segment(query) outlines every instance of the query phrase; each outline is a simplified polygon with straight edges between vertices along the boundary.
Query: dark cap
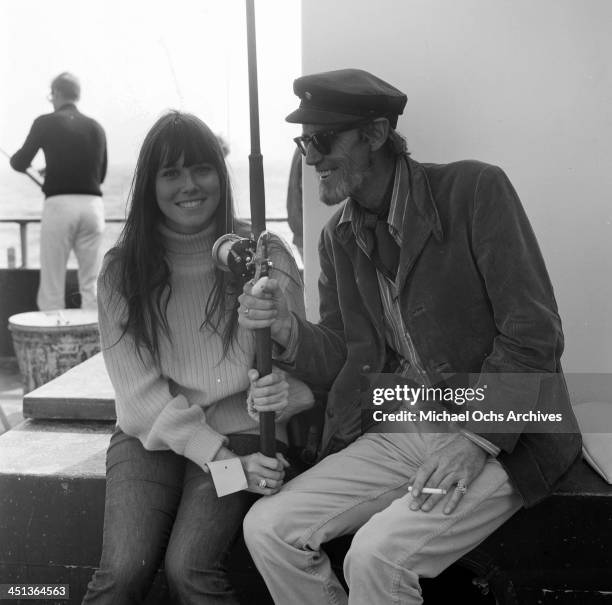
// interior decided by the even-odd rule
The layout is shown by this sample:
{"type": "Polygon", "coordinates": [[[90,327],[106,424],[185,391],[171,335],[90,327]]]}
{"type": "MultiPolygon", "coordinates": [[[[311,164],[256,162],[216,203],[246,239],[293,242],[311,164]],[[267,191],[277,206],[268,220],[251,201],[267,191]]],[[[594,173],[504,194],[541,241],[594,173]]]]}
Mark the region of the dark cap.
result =
{"type": "Polygon", "coordinates": [[[303,76],[294,80],[293,91],[301,100],[300,107],[286,117],[286,121],[293,123],[310,124],[341,124],[360,121],[369,118],[385,117],[389,119],[392,128],[396,128],[398,115],[402,113],[408,98],[405,94],[381,79],[364,70],[356,69],[344,69],[303,76]]]}

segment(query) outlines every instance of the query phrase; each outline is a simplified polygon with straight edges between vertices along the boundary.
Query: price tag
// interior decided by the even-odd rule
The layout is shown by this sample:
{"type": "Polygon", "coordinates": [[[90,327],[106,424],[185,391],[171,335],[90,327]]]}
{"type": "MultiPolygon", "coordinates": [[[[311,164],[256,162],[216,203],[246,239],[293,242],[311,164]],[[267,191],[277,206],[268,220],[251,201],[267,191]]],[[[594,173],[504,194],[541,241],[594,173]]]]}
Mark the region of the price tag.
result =
{"type": "Polygon", "coordinates": [[[248,483],[242,465],[239,458],[230,458],[230,459],[215,461],[207,463],[208,468],[209,468],[218,497],[220,497],[248,488],[248,483]]]}

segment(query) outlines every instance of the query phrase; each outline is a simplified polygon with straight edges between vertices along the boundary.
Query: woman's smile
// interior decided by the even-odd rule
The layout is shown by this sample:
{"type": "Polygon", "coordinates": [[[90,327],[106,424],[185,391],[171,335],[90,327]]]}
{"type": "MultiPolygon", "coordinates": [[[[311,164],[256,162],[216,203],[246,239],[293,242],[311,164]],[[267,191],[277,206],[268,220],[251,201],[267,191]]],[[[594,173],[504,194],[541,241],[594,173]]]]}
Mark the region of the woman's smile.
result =
{"type": "Polygon", "coordinates": [[[189,234],[201,231],[209,225],[214,218],[215,212],[220,202],[221,192],[220,180],[217,171],[212,164],[205,162],[185,166],[183,154],[174,164],[164,166],[158,170],[155,183],[157,203],[164,216],[165,224],[176,232],[189,234]]]}
{"type": "Polygon", "coordinates": [[[205,199],[199,198],[201,199],[193,199],[176,202],[176,205],[184,209],[192,209],[201,207],[205,203],[205,199]]]}

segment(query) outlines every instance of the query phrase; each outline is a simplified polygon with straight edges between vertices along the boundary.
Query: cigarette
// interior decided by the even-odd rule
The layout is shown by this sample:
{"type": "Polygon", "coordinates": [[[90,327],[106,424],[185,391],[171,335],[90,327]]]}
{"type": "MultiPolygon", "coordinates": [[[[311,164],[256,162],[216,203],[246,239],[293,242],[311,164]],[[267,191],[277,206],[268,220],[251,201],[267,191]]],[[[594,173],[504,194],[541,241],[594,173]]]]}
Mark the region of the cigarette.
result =
{"type": "MultiPolygon", "coordinates": [[[[421,489],[421,493],[428,494],[447,494],[447,490],[439,488],[424,487],[421,489]]],[[[411,492],[412,490],[412,486],[408,486],[408,491],[411,492]]]]}

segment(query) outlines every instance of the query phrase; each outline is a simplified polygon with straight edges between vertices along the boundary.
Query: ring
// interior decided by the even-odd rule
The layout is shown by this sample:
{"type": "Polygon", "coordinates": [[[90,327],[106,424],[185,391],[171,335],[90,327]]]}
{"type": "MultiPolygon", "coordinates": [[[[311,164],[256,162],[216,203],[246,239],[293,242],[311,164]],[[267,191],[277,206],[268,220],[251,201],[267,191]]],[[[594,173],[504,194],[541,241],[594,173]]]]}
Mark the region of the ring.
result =
{"type": "Polygon", "coordinates": [[[462,494],[465,494],[467,490],[467,486],[463,480],[459,480],[455,489],[455,491],[456,491],[462,494]]]}
{"type": "Polygon", "coordinates": [[[264,489],[268,487],[268,485],[266,479],[263,478],[259,480],[258,487],[264,489]]]}
{"type": "Polygon", "coordinates": [[[251,310],[247,307],[245,307],[244,314],[246,316],[248,316],[250,311],[251,310]]]}

